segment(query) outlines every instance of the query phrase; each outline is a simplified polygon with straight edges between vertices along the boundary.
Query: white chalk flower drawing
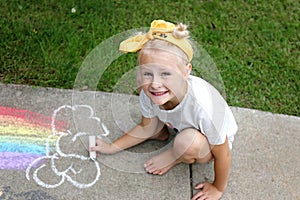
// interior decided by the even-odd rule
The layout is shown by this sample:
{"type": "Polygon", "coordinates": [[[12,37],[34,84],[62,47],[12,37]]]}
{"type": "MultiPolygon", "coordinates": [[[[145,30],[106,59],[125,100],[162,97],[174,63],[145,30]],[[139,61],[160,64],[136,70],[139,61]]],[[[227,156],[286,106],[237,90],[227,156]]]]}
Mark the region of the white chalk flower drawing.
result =
{"type": "Polygon", "coordinates": [[[101,122],[100,118],[94,116],[93,110],[90,106],[86,105],[76,105],[72,106],[68,105],[64,105],[53,111],[51,125],[52,131],[52,135],[50,135],[46,141],[46,155],[36,159],[27,167],[26,172],[26,178],[31,181],[31,174],[34,181],[39,185],[46,188],[55,188],[59,186],[66,181],[72,183],[75,187],[80,188],[86,188],[90,187],[96,183],[101,175],[99,163],[95,160],[91,160],[89,156],[85,156],[73,153],[65,153],[61,150],[60,146],[60,142],[62,138],[67,136],[72,138],[71,139],[73,143],[81,136],[88,136],[90,133],[82,132],[78,132],[74,134],[69,130],[65,132],[60,132],[56,130],[55,123],[56,117],[58,113],[66,109],[70,109],[71,111],[75,111],[78,109],[88,109],[90,113],[88,117],[89,120],[95,120],[98,125],[102,128],[103,132],[102,136],[108,136],[109,132],[105,125],[101,122]],[[64,170],[58,169],[56,162],[60,159],[68,159],[66,158],[79,159],[83,161],[93,162],[96,171],[96,175],[94,179],[88,183],[81,183],[73,179],[71,175],[74,175],[86,173],[92,173],[89,171],[85,171],[81,169],[77,170],[74,168],[72,163],[68,166],[64,167],[64,170]],[[59,177],[60,181],[54,184],[47,183],[40,178],[38,174],[45,168],[48,167],[47,164],[43,164],[37,168],[32,167],[43,160],[47,160],[50,162],[47,162],[51,169],[53,173],[59,177]],[[54,152],[50,150],[50,140],[54,137],[58,137],[55,143],[54,152]],[[31,173],[29,172],[34,171],[31,173]]]}

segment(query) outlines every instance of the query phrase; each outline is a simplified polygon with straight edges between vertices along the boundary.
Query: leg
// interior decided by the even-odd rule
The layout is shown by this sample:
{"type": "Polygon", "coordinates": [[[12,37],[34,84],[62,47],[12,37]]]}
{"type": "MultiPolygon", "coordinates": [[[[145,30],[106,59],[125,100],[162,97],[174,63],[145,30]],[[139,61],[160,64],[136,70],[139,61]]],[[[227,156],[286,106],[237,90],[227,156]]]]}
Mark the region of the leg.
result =
{"type": "Polygon", "coordinates": [[[168,139],[170,134],[168,129],[166,125],[164,125],[162,129],[156,134],[149,138],[149,139],[158,140],[164,141],[168,139]]]}
{"type": "Polygon", "coordinates": [[[212,155],[210,151],[210,147],[208,142],[205,136],[196,129],[189,128],[184,130],[179,134],[175,138],[173,147],[147,161],[144,165],[147,172],[154,174],[162,175],[168,171],[171,168],[177,164],[182,162],[189,163],[194,163],[195,161],[203,163],[212,160],[212,155]]]}

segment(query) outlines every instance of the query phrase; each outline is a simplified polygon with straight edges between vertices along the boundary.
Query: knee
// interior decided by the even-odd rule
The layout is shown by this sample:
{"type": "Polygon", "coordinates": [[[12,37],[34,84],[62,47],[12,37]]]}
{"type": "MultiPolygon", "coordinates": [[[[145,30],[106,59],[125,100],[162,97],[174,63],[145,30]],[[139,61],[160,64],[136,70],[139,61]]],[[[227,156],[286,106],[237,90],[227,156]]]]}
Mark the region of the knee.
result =
{"type": "Polygon", "coordinates": [[[207,162],[212,159],[211,149],[206,137],[199,131],[196,129],[189,128],[184,130],[179,134],[175,137],[174,143],[174,147],[173,149],[176,157],[181,158],[184,162],[188,163],[192,163],[196,161],[201,163],[203,162],[207,162]]]}
{"type": "Polygon", "coordinates": [[[189,128],[184,130],[175,137],[174,144],[174,149],[178,154],[192,156],[198,156],[202,146],[206,139],[198,130],[191,128],[189,128]]]}

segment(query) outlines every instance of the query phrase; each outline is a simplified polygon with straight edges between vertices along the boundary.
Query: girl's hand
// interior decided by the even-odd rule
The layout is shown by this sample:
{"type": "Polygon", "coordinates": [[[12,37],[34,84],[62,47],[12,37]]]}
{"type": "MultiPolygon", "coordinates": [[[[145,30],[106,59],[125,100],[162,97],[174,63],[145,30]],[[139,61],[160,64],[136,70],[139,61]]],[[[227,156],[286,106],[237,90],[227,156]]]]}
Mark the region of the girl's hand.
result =
{"type": "Polygon", "coordinates": [[[113,145],[107,143],[102,140],[97,138],[96,141],[96,146],[94,147],[92,147],[88,150],[91,151],[96,151],[98,156],[99,153],[107,154],[111,154],[115,153],[113,146],[113,145]]]}
{"type": "Polygon", "coordinates": [[[220,199],[223,193],[216,188],[213,184],[206,182],[204,183],[199,184],[194,188],[198,190],[201,189],[201,191],[197,193],[197,194],[193,196],[192,200],[216,200],[220,199]]]}

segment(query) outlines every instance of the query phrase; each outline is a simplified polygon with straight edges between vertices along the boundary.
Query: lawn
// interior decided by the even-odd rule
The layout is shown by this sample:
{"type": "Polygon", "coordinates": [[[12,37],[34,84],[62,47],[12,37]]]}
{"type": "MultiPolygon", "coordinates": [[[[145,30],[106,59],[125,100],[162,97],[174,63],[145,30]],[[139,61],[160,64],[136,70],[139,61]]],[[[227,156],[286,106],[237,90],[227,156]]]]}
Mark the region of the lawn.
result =
{"type": "MultiPolygon", "coordinates": [[[[149,26],[153,19],[163,19],[174,22],[183,22],[189,25],[192,38],[206,50],[216,65],[224,83],[228,103],[232,106],[244,107],[292,115],[300,116],[299,90],[300,80],[300,31],[300,6],[299,2],[290,0],[280,1],[259,0],[253,1],[198,1],[186,1],[178,2],[162,0],[158,1],[141,0],[137,1],[123,1],[119,0],[111,1],[96,1],[92,0],[78,1],[60,0],[62,1],[47,0],[15,1],[1,0],[0,35],[0,83],[22,84],[45,87],[68,88],[73,88],[76,77],[83,62],[92,50],[104,41],[115,35],[131,29],[149,26]]],[[[111,92],[121,76],[128,71],[136,66],[136,56],[132,54],[122,56],[107,68],[97,86],[98,90],[111,92]]]]}

